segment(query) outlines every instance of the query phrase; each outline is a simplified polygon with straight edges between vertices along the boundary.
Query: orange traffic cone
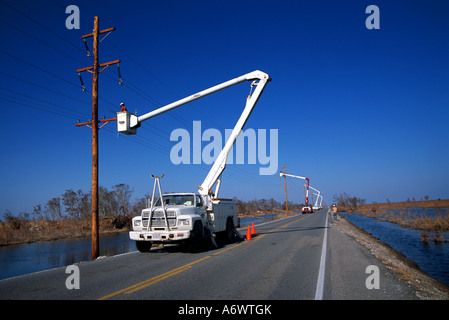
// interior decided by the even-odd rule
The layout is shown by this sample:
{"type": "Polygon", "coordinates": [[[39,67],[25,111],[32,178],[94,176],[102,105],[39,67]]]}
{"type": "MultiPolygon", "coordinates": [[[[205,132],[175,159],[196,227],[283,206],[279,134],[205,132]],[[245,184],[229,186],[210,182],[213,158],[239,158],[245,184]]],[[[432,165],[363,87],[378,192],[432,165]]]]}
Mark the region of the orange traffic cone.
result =
{"type": "Polygon", "coordinates": [[[256,234],[254,226],[254,221],[252,224],[251,234],[254,235],[256,234]]]}
{"type": "Polygon", "coordinates": [[[248,225],[247,233],[246,236],[246,240],[252,240],[251,237],[250,226],[248,225]]]}

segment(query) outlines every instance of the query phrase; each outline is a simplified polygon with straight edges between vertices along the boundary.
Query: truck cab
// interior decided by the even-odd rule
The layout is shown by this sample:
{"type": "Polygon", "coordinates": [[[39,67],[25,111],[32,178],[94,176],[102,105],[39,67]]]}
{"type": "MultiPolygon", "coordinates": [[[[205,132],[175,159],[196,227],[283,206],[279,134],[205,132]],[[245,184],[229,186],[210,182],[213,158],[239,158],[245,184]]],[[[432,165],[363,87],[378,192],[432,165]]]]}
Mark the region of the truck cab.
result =
{"type": "Polygon", "coordinates": [[[315,212],[313,208],[309,205],[307,205],[303,207],[301,211],[303,213],[313,213],[315,212]]]}
{"type": "Polygon", "coordinates": [[[163,195],[163,207],[161,203],[161,198],[158,198],[156,202],[148,208],[143,209],[141,215],[137,216],[132,219],[132,225],[133,229],[130,233],[130,238],[139,241],[145,241],[149,240],[153,243],[168,242],[184,240],[189,238],[193,227],[196,221],[200,221],[204,226],[207,213],[200,195],[193,193],[169,193],[163,195]]]}

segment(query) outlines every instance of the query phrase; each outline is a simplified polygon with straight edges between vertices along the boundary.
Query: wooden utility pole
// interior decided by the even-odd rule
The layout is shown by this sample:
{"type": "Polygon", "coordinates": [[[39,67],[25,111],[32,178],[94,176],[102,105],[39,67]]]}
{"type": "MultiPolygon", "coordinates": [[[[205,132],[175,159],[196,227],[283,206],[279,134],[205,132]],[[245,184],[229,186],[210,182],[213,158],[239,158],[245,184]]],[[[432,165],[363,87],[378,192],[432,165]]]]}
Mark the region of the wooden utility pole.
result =
{"type": "Polygon", "coordinates": [[[287,167],[286,168],[284,164],[282,168],[283,169],[284,177],[284,183],[286,204],[286,213],[288,216],[288,204],[287,191],[288,185],[287,187],[286,181],[285,170],[287,167]]]}
{"type": "Polygon", "coordinates": [[[99,18],[95,16],[93,33],[82,36],[82,39],[93,37],[93,66],[88,67],[77,70],[78,74],[81,72],[88,71],[93,74],[92,95],[92,117],[91,121],[83,123],[78,123],[76,126],[86,125],[92,129],[92,195],[91,199],[92,209],[92,259],[95,260],[99,255],[99,226],[98,219],[99,215],[98,196],[98,179],[99,175],[98,166],[98,123],[116,120],[116,118],[102,120],[98,121],[98,75],[105,69],[99,70],[100,67],[106,67],[110,65],[119,63],[121,60],[117,60],[101,64],[99,64],[99,56],[98,49],[99,39],[98,41],[99,34],[114,31],[116,28],[111,28],[99,31],[99,18]]]}

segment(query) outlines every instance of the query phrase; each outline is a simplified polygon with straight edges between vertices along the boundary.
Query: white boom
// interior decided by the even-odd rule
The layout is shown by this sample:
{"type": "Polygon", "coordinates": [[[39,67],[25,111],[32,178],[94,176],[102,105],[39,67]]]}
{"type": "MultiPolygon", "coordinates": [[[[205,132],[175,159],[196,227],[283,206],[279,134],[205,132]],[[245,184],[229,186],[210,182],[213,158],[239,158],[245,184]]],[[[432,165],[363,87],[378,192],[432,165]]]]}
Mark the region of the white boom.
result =
{"type": "Polygon", "coordinates": [[[246,74],[192,95],[162,107],[138,117],[126,111],[117,112],[117,125],[118,131],[127,134],[136,134],[136,129],[140,126],[142,122],[163,113],[206,96],[245,81],[253,81],[251,87],[256,86],[254,92],[247,97],[246,105],[229,138],[202,184],[198,186],[199,192],[202,196],[210,196],[212,193],[211,189],[215,183],[219,180],[217,184],[215,197],[218,197],[218,193],[220,184],[220,176],[225,168],[228,155],[232,148],[238,136],[241,132],[253,109],[266,85],[271,79],[268,74],[258,70],[246,74]]]}
{"type": "Polygon", "coordinates": [[[306,197],[306,201],[305,205],[307,206],[308,204],[308,200],[309,184],[309,178],[304,177],[300,176],[293,175],[284,173],[281,171],[280,173],[280,177],[287,176],[288,176],[301,179],[307,180],[307,186],[306,197]]]}
{"type": "Polygon", "coordinates": [[[320,196],[320,191],[315,188],[311,186],[309,186],[311,190],[312,189],[315,190],[317,192],[317,196],[314,207],[318,207],[317,204],[318,204],[318,200],[320,196]]]}
{"type": "Polygon", "coordinates": [[[312,194],[317,196],[317,201],[318,201],[319,199],[320,201],[320,202],[319,206],[318,206],[317,205],[317,203],[316,201],[315,207],[316,205],[318,208],[321,208],[322,206],[322,204],[323,196],[316,193],[314,193],[312,194]]]}

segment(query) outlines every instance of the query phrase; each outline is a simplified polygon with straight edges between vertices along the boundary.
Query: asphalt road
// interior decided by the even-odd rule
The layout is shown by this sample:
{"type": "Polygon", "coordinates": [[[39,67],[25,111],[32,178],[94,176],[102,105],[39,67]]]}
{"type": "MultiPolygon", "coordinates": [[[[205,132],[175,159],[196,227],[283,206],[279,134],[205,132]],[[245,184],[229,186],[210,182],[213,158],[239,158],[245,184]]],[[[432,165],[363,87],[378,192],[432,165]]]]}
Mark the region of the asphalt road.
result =
{"type": "Polygon", "coordinates": [[[327,223],[327,209],[316,213],[291,217],[255,226],[257,234],[251,241],[241,241],[197,253],[186,252],[178,246],[167,247],[147,253],[134,252],[76,264],[79,271],[79,289],[66,287],[78,283],[72,279],[75,274],[63,267],[0,281],[0,299],[93,299],[110,300],[114,299],[149,300],[252,300],[377,299],[416,299],[411,288],[406,287],[365,248],[333,227],[332,221],[327,223]],[[368,289],[366,285],[367,277],[366,268],[371,265],[379,266],[380,289],[368,289]]]}

